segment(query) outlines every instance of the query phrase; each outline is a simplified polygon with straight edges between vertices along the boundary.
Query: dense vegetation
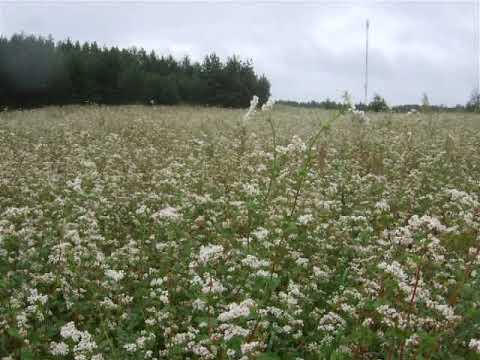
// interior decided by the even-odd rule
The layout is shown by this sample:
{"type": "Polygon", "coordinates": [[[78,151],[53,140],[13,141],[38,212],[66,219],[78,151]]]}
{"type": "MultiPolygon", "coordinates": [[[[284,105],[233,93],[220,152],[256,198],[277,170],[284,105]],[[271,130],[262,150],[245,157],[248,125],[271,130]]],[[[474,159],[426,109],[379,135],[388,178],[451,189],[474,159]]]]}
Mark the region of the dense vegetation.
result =
{"type": "Polygon", "coordinates": [[[18,34],[9,38],[0,37],[0,105],[11,107],[24,107],[55,104],[90,103],[118,104],[141,103],[173,104],[182,103],[199,104],[232,107],[247,107],[253,95],[257,95],[262,103],[266,101],[270,94],[270,84],[266,76],[256,76],[251,61],[243,61],[234,56],[228,58],[224,64],[217,55],[211,54],[205,57],[202,63],[192,62],[187,56],[178,62],[172,56],[160,57],[153,52],[148,54],[145,50],[136,48],[126,49],[99,47],[95,42],[82,44],[68,40],[56,43],[52,39],[18,34]]]}
{"type": "MultiPolygon", "coordinates": [[[[355,109],[372,112],[379,112],[390,111],[398,113],[419,112],[478,112],[480,109],[480,96],[473,93],[472,94],[466,105],[458,104],[454,106],[438,105],[431,105],[428,100],[428,98],[425,93],[420,104],[406,104],[389,106],[384,98],[378,94],[374,94],[373,100],[366,104],[362,103],[355,104],[355,109]]],[[[302,101],[282,100],[276,101],[280,104],[286,105],[294,107],[314,108],[330,110],[342,110],[346,109],[346,104],[341,101],[335,101],[327,98],[326,100],[320,102],[315,100],[307,101],[302,101]]]]}
{"type": "MultiPolygon", "coordinates": [[[[328,110],[339,110],[343,111],[348,110],[349,107],[353,105],[345,102],[345,100],[337,102],[328,98],[326,100],[319,102],[314,100],[307,102],[301,102],[289,100],[281,100],[277,101],[278,104],[290,106],[295,107],[316,108],[328,110]]],[[[384,98],[377,94],[376,94],[371,102],[367,104],[359,103],[353,106],[358,110],[365,111],[382,112],[390,110],[384,98]]],[[[350,96],[347,92],[346,95],[348,97],[350,96]]]]}
{"type": "Polygon", "coordinates": [[[413,114],[369,113],[370,121],[363,121],[358,111],[341,114],[315,109],[270,106],[248,111],[202,107],[114,106],[66,106],[24,111],[0,112],[0,352],[0,359],[83,360],[199,359],[248,360],[480,360],[480,122],[473,114],[419,113],[413,114]]]}

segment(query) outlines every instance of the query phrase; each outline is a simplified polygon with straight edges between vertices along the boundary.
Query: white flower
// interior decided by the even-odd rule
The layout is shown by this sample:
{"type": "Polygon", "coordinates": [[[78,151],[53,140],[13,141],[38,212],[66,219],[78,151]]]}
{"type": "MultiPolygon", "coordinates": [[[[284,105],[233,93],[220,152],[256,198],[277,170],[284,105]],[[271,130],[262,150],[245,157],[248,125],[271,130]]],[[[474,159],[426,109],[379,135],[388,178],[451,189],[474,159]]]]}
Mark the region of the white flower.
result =
{"type": "Polygon", "coordinates": [[[348,110],[352,110],[354,107],[353,100],[349,92],[347,91],[345,91],[342,95],[343,105],[347,107],[348,110]]]}
{"type": "Polygon", "coordinates": [[[478,353],[480,353],[480,340],[478,339],[471,339],[469,343],[469,348],[474,351],[478,353]]]}
{"type": "Polygon", "coordinates": [[[35,304],[33,303],[39,302],[43,305],[47,302],[48,298],[48,296],[39,294],[38,290],[36,289],[30,289],[30,295],[27,299],[27,301],[31,304],[35,304]]]}
{"type": "Polygon", "coordinates": [[[210,274],[206,273],[205,275],[205,279],[203,279],[199,277],[198,276],[193,279],[193,283],[202,285],[202,293],[206,294],[217,293],[221,293],[225,291],[225,288],[222,283],[218,280],[212,277],[210,274]]]}
{"type": "Polygon", "coordinates": [[[344,327],[346,323],[346,321],[341,317],[337,314],[333,312],[329,312],[320,319],[318,329],[324,331],[329,332],[333,332],[344,327]]]}
{"type": "Polygon", "coordinates": [[[228,341],[232,338],[236,336],[246,337],[249,333],[250,331],[239,326],[232,324],[225,323],[219,325],[218,328],[224,334],[223,336],[224,340],[228,341]]]}
{"type": "Polygon", "coordinates": [[[414,346],[418,346],[420,338],[417,334],[412,334],[405,342],[405,346],[408,347],[414,346]]]}
{"type": "Polygon", "coordinates": [[[276,278],[279,276],[275,273],[272,273],[268,271],[264,270],[258,270],[255,274],[255,276],[260,277],[271,277],[276,278]]]}
{"type": "Polygon", "coordinates": [[[67,181],[67,187],[68,187],[77,192],[81,192],[82,190],[82,186],[81,188],[82,183],[82,179],[78,177],[75,178],[75,179],[71,181],[67,181]]]}
{"type": "Polygon", "coordinates": [[[105,308],[114,309],[118,308],[118,305],[113,302],[110,298],[106,297],[104,297],[104,301],[103,299],[99,304],[105,308]]]}
{"type": "Polygon", "coordinates": [[[204,346],[197,344],[192,347],[192,352],[196,355],[200,356],[200,358],[209,358],[211,355],[210,351],[204,346]]]}
{"type": "Polygon", "coordinates": [[[299,216],[297,220],[297,224],[302,225],[306,225],[313,221],[314,218],[313,217],[311,214],[307,214],[299,216]]]}
{"type": "Polygon", "coordinates": [[[143,215],[146,211],[148,209],[146,205],[143,205],[141,206],[137,209],[135,213],[137,214],[135,215],[143,215]]]}
{"type": "Polygon", "coordinates": [[[269,235],[269,231],[266,229],[262,227],[260,227],[251,233],[259,240],[263,240],[269,235]]]}
{"type": "Polygon", "coordinates": [[[124,271],[122,270],[118,271],[109,269],[105,271],[105,275],[109,278],[116,282],[117,282],[123,279],[125,275],[124,271]]]}
{"type": "Polygon", "coordinates": [[[372,325],[374,322],[372,318],[367,318],[362,322],[362,326],[368,327],[372,325]]]}
{"type": "Polygon", "coordinates": [[[152,215],[152,218],[156,220],[162,219],[173,220],[177,220],[182,216],[176,211],[179,211],[175,208],[171,207],[165,207],[152,215]]]}
{"type": "Polygon", "coordinates": [[[391,274],[392,275],[399,280],[403,282],[407,282],[408,281],[408,277],[403,270],[401,264],[396,261],[392,261],[389,265],[385,262],[378,264],[378,268],[383,270],[387,273],[391,274]]]}
{"type": "Polygon", "coordinates": [[[255,196],[259,194],[259,190],[257,186],[254,184],[248,183],[242,185],[242,188],[245,193],[250,196],[255,196]]]}
{"type": "Polygon", "coordinates": [[[257,341],[252,341],[254,342],[246,343],[241,345],[241,350],[242,354],[247,354],[251,352],[256,348],[258,347],[260,343],[257,341]]]}
{"type": "Polygon", "coordinates": [[[258,104],[259,98],[255,94],[250,102],[250,106],[243,118],[245,122],[247,121],[255,114],[256,108],[258,104]]]}
{"type": "Polygon", "coordinates": [[[390,210],[390,206],[389,205],[385,199],[382,199],[375,204],[375,208],[382,211],[387,212],[390,210]]]}
{"type": "Polygon", "coordinates": [[[70,338],[75,342],[77,342],[80,338],[82,334],[81,331],[78,331],[75,326],[74,322],[69,322],[61,328],[60,334],[64,339],[68,339],[70,338]]]}
{"type": "Polygon", "coordinates": [[[129,343],[131,344],[126,344],[122,347],[128,352],[135,352],[137,349],[137,345],[135,343],[129,343]]]}
{"type": "Polygon", "coordinates": [[[440,222],[437,218],[431,216],[425,215],[421,217],[417,215],[413,215],[408,221],[409,228],[416,229],[424,225],[430,230],[436,230],[440,232],[443,232],[447,230],[447,227],[440,222]]]}
{"type": "Polygon", "coordinates": [[[229,310],[220,314],[217,319],[223,322],[227,322],[233,319],[235,319],[239,317],[245,317],[249,315],[250,313],[250,308],[254,306],[255,305],[254,301],[250,299],[245,300],[239,304],[236,303],[232,303],[228,305],[229,310]]]}
{"type": "Polygon", "coordinates": [[[198,257],[198,261],[203,264],[220,259],[223,254],[224,249],[222,245],[213,245],[212,244],[205,246],[201,246],[200,251],[198,257]]]}
{"type": "Polygon", "coordinates": [[[307,267],[307,266],[309,262],[309,260],[308,259],[303,257],[299,257],[295,262],[298,266],[307,267]]]}
{"type": "Polygon", "coordinates": [[[51,342],[50,345],[50,353],[55,356],[62,355],[66,355],[69,353],[69,349],[68,345],[63,342],[55,343],[57,342],[51,342]]]}
{"type": "Polygon", "coordinates": [[[272,110],[275,103],[275,100],[271,98],[269,98],[266,103],[265,102],[262,106],[262,111],[268,111],[272,110]]]}
{"type": "Polygon", "coordinates": [[[248,255],[243,259],[241,260],[242,264],[248,266],[253,269],[258,269],[262,267],[265,267],[270,265],[270,261],[266,260],[261,260],[256,257],[252,255],[248,255]]]}
{"type": "Polygon", "coordinates": [[[79,342],[74,348],[74,352],[90,352],[96,348],[97,347],[96,343],[92,340],[92,336],[86,331],[82,332],[81,333],[81,338],[79,342]]]}
{"type": "Polygon", "coordinates": [[[60,335],[65,339],[72,339],[76,344],[73,351],[76,353],[86,352],[90,352],[97,347],[96,343],[92,340],[92,336],[86,331],[79,331],[75,326],[74,322],[69,322],[61,328],[60,335]]]}
{"type": "Polygon", "coordinates": [[[358,109],[354,108],[350,110],[352,113],[358,121],[362,124],[363,124],[367,125],[370,121],[369,117],[367,116],[365,112],[361,110],[356,110],[358,109]]]}
{"type": "Polygon", "coordinates": [[[301,153],[306,151],[307,147],[307,146],[303,141],[298,135],[294,135],[291,140],[290,144],[287,145],[286,150],[288,152],[294,153],[296,152],[301,153]]]}

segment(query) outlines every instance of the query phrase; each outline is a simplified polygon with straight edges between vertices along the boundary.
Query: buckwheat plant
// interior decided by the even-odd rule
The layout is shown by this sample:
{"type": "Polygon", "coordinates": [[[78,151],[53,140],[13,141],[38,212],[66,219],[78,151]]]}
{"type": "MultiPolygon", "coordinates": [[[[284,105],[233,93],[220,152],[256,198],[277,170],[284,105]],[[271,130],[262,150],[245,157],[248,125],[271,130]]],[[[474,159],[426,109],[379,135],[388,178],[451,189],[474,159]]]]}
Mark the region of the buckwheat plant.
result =
{"type": "Polygon", "coordinates": [[[352,121],[352,114],[286,107],[269,100],[259,109],[255,98],[248,111],[182,106],[71,106],[0,112],[0,359],[92,360],[157,359],[386,359],[480,359],[480,121],[470,114],[369,114],[370,122],[352,121]]]}

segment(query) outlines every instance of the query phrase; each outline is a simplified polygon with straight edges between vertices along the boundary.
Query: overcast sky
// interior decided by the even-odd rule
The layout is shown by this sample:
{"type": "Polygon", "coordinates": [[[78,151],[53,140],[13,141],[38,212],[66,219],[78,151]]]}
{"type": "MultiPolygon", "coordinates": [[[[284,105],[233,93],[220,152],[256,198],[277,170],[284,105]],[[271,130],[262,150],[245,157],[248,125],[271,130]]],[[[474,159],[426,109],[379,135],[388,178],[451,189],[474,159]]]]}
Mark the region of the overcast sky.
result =
{"type": "Polygon", "coordinates": [[[453,105],[466,102],[475,84],[474,36],[474,2],[444,1],[357,1],[252,2],[139,2],[96,2],[68,1],[44,2],[0,1],[0,31],[5,37],[17,32],[52,35],[57,41],[69,37],[73,40],[96,41],[101,45],[126,47],[135,46],[178,57],[189,55],[196,60],[201,60],[205,54],[215,51],[222,59],[235,53],[244,59],[252,59],[257,73],[264,73],[272,82],[272,94],[275,98],[301,100],[339,99],[342,90],[349,90],[357,101],[363,100],[365,41],[365,19],[370,18],[370,67],[369,94],[380,93],[390,104],[407,103],[419,103],[423,92],[428,94],[432,103],[453,105]]]}

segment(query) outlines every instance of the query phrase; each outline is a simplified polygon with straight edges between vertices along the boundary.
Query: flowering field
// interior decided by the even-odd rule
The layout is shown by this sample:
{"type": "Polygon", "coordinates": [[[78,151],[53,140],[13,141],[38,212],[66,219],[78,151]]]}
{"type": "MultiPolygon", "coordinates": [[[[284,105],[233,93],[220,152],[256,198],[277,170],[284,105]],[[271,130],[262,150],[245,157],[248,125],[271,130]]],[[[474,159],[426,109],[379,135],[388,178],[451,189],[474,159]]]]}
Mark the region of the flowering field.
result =
{"type": "Polygon", "coordinates": [[[368,124],[357,120],[356,115],[277,107],[244,116],[244,111],[185,107],[90,107],[53,108],[0,114],[0,359],[390,359],[480,359],[480,118],[475,115],[423,114],[373,116],[368,124]]]}

